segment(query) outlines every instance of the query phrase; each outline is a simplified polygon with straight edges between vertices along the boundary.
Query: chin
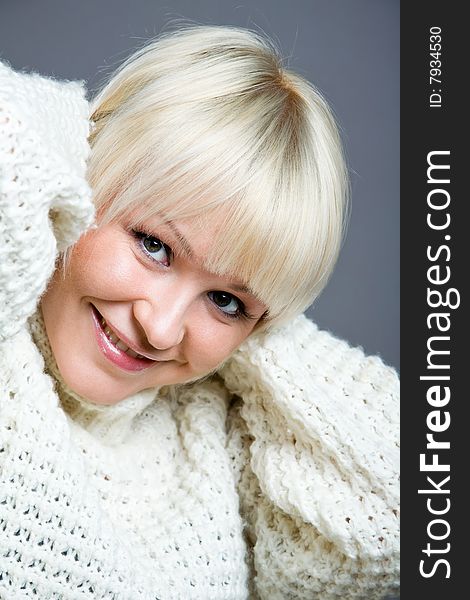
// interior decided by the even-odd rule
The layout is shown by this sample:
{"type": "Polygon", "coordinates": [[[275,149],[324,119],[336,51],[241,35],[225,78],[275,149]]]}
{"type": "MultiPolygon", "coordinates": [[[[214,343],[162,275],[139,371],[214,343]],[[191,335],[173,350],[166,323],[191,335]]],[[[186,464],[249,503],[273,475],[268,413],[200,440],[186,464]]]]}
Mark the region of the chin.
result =
{"type": "Polygon", "coordinates": [[[118,386],[117,382],[113,382],[109,375],[103,372],[98,371],[96,366],[88,368],[83,363],[83,368],[77,369],[77,364],[72,365],[68,359],[64,361],[57,360],[57,363],[60,373],[66,385],[73,393],[87,401],[94,404],[107,406],[116,404],[136,392],[120,389],[116,389],[118,386]]]}

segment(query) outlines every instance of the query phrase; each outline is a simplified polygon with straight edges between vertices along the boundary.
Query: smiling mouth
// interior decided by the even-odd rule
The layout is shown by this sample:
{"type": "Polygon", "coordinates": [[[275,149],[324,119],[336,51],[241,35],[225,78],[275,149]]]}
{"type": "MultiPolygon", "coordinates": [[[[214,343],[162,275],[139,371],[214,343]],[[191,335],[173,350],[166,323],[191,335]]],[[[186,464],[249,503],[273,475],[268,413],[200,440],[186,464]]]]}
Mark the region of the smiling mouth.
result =
{"type": "Polygon", "coordinates": [[[160,361],[153,360],[139,354],[132,349],[119,338],[109,326],[106,321],[93,304],[91,304],[92,314],[95,333],[99,349],[105,357],[117,366],[126,371],[141,371],[150,367],[158,363],[160,361]]]}
{"type": "Polygon", "coordinates": [[[139,354],[134,351],[121,340],[109,327],[107,323],[103,317],[101,317],[100,324],[104,332],[108,338],[115,346],[121,350],[130,357],[143,359],[147,357],[145,357],[139,354]]]}

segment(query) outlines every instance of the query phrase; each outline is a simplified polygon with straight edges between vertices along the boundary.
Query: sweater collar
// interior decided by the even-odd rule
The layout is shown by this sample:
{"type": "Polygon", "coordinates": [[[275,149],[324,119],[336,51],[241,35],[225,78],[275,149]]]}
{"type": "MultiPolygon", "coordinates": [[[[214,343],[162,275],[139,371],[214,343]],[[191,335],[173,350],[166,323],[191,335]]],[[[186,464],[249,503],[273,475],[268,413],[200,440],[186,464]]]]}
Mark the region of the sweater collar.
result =
{"type": "Polygon", "coordinates": [[[73,391],[66,383],[62,377],[56,362],[49,342],[40,307],[29,320],[28,324],[33,340],[44,358],[46,372],[55,380],[57,393],[63,410],[74,422],[108,444],[115,444],[121,442],[131,430],[134,419],[148,406],[155,400],[158,394],[158,388],[147,389],[133,395],[113,405],[101,405],[93,403],[73,391]]]}

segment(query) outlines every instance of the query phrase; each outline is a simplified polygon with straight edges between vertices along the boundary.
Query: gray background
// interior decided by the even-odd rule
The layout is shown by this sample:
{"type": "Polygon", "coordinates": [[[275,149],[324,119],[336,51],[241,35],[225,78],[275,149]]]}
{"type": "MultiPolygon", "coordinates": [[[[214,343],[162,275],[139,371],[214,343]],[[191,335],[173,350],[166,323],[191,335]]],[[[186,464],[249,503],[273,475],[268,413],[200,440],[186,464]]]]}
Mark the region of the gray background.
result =
{"type": "Polygon", "coordinates": [[[260,0],[249,2],[224,0],[32,0],[0,0],[0,58],[9,61],[13,67],[69,79],[86,79],[91,90],[98,85],[103,72],[118,64],[135,45],[156,34],[166,25],[177,20],[188,20],[204,24],[234,25],[260,29],[277,40],[290,67],[308,78],[320,88],[332,106],[342,129],[352,179],[352,212],[348,233],[337,268],[326,289],[308,313],[319,325],[371,353],[381,355],[385,362],[399,368],[399,1],[393,0],[260,0]]]}

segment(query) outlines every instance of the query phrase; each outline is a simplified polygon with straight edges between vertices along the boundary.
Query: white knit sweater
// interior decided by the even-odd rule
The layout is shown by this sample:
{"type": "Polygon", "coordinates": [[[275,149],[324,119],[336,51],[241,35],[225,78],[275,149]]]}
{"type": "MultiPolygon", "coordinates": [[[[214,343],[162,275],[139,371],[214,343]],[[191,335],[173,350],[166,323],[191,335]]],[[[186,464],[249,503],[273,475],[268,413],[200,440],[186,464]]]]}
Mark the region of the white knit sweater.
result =
{"type": "Polygon", "coordinates": [[[212,380],[188,386],[176,395],[164,390],[147,390],[110,407],[92,405],[66,388],[54,361],[37,305],[58,255],[92,223],[93,210],[84,176],[87,152],[88,110],[81,84],[58,82],[35,75],[19,74],[0,64],[0,598],[157,600],[292,599],[373,599],[398,590],[398,383],[395,371],[328,334],[302,316],[270,333],[249,338],[212,380]]]}

